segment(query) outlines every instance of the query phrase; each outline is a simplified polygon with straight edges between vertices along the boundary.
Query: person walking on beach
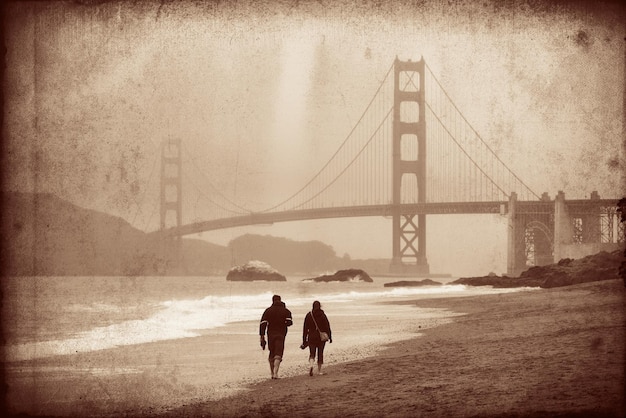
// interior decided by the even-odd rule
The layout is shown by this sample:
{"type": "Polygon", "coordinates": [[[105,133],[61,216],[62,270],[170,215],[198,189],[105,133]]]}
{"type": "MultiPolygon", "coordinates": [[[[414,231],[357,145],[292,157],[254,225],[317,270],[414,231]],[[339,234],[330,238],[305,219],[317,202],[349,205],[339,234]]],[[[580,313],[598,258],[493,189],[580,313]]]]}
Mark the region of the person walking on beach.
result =
{"type": "Polygon", "coordinates": [[[293,324],[291,312],[286,308],[279,295],[272,296],[272,305],[264,311],[261,320],[259,329],[261,346],[264,351],[266,344],[265,335],[267,331],[267,343],[269,351],[269,358],[268,356],[272,379],[278,379],[278,373],[284,350],[285,337],[287,333],[287,328],[293,324]]]}
{"type": "Polygon", "coordinates": [[[325,333],[328,338],[328,342],[332,344],[332,335],[329,321],[325,313],[321,308],[321,303],[318,301],[314,301],[312,307],[312,311],[306,314],[303,327],[303,343],[301,347],[303,350],[308,344],[309,350],[309,375],[313,377],[313,370],[315,363],[316,352],[317,354],[317,360],[318,374],[322,375],[323,355],[326,342],[325,336],[323,339],[320,333],[325,333]]]}

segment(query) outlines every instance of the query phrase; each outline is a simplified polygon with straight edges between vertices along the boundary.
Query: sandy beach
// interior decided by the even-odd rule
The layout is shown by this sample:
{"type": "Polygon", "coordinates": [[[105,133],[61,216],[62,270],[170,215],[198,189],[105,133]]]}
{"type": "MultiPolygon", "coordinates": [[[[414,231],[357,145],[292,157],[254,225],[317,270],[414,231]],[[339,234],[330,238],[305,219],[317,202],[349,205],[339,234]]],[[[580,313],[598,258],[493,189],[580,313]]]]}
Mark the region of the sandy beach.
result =
{"type": "Polygon", "coordinates": [[[466,313],[448,324],[423,330],[423,335],[414,339],[393,344],[375,357],[327,367],[325,375],[310,377],[306,375],[266,381],[249,386],[248,391],[216,401],[201,402],[174,409],[160,416],[249,417],[393,417],[552,416],[593,416],[624,417],[624,346],[625,340],[624,283],[618,279],[546,290],[509,294],[411,302],[422,307],[442,307],[466,313]]]}
{"type": "MultiPolygon", "coordinates": [[[[458,315],[441,319],[413,316],[414,337],[391,343],[373,355],[367,342],[359,343],[363,353],[352,353],[344,359],[339,356],[342,334],[337,332],[326,351],[329,359],[325,375],[309,377],[305,365],[305,352],[296,349],[286,356],[281,380],[270,380],[265,353],[250,344],[255,324],[244,322],[230,334],[164,341],[13,363],[6,373],[9,399],[21,408],[8,411],[40,416],[299,417],[427,416],[432,417],[512,416],[624,416],[625,288],[622,280],[609,280],[557,288],[488,295],[386,302],[397,307],[401,304],[432,310],[445,309],[458,315]],[[226,363],[238,380],[215,376],[215,354],[210,354],[210,345],[216,341],[226,342],[221,361],[226,363]],[[217,386],[210,383],[216,378],[222,383],[217,386]],[[242,351],[235,356],[232,349],[242,351]]],[[[360,322],[354,319],[353,326],[371,325],[370,319],[360,322]]]]}

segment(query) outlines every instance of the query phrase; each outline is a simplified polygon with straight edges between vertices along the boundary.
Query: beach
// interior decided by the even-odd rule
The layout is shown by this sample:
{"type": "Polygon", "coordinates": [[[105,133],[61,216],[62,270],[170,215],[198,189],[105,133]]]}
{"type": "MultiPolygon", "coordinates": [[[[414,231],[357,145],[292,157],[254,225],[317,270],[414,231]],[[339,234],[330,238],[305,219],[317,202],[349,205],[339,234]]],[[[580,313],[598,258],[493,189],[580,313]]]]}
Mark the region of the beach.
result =
{"type": "MultiPolygon", "coordinates": [[[[608,280],[558,288],[453,297],[408,297],[377,302],[369,316],[365,311],[335,319],[334,343],[326,346],[324,375],[307,376],[306,351],[298,350],[300,323],[288,334],[285,358],[279,380],[270,380],[266,352],[258,348],[257,321],[236,322],[228,327],[206,331],[200,337],[165,340],[14,362],[5,370],[12,413],[52,416],[118,416],[293,417],[432,416],[437,417],[506,416],[624,416],[625,289],[622,280],[608,280]],[[345,332],[347,324],[355,329],[345,332]]],[[[307,307],[294,306],[294,313],[301,318],[307,307]]],[[[330,304],[329,311],[338,312],[342,306],[330,304]]]]}
{"type": "Polygon", "coordinates": [[[216,401],[196,403],[172,410],[160,416],[251,417],[393,417],[550,416],[595,416],[624,417],[624,346],[625,340],[624,283],[618,279],[539,291],[452,299],[422,300],[416,303],[425,308],[444,307],[467,313],[447,324],[423,330],[422,335],[413,339],[395,343],[374,357],[327,367],[325,375],[310,377],[304,373],[299,376],[253,384],[245,392],[216,401]]]}

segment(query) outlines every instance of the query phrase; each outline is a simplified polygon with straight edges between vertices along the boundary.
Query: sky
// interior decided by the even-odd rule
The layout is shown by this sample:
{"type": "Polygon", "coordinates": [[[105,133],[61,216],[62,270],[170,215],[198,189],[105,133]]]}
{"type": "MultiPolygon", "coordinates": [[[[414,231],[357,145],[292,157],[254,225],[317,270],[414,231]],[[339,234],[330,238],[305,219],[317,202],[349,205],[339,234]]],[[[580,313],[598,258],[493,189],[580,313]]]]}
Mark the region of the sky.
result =
{"type": "MultiPolygon", "coordinates": [[[[77,205],[119,216],[144,232],[158,229],[160,143],[169,138],[181,139],[184,145],[183,222],[206,220],[206,198],[212,186],[232,201],[257,212],[291,195],[325,164],[359,118],[396,56],[403,60],[423,58],[465,117],[503,161],[536,193],[564,191],[568,198],[587,198],[594,189],[604,198],[623,196],[625,9],[617,2],[596,3],[552,2],[435,2],[262,1],[258,2],[89,2],[10,3],[5,12],[7,63],[4,82],[3,190],[50,192],[77,205]]],[[[428,216],[427,254],[433,273],[481,274],[506,270],[506,218],[499,215],[482,215],[471,218],[456,216],[428,216]]],[[[340,256],[389,258],[391,254],[391,221],[382,217],[289,223],[202,233],[201,238],[223,244],[245,232],[327,242],[340,256]]]]}

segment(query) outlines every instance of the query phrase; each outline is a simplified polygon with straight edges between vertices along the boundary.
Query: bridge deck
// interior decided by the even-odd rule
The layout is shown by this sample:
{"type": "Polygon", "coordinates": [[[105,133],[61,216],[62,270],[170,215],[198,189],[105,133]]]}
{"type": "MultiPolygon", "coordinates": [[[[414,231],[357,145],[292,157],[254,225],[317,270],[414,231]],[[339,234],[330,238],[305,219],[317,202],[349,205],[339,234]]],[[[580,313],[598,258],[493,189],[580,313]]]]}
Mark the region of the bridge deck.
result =
{"type": "MultiPolygon", "coordinates": [[[[207,231],[254,225],[264,225],[283,222],[319,219],[354,217],[367,217],[374,216],[391,217],[397,210],[401,214],[426,214],[430,215],[441,214],[507,214],[509,201],[492,201],[490,202],[463,202],[423,203],[394,205],[390,204],[365,206],[350,206],[326,208],[294,210],[270,213],[253,213],[232,217],[198,222],[151,233],[167,236],[183,236],[207,231]]],[[[574,200],[566,201],[566,204],[577,212],[581,210],[589,211],[599,207],[614,207],[618,204],[616,199],[601,199],[599,200],[574,200]]],[[[552,213],[554,209],[554,201],[518,201],[516,204],[519,211],[525,213],[552,213]]]]}
{"type": "Polygon", "coordinates": [[[507,202],[478,202],[474,203],[439,203],[405,204],[398,207],[391,204],[364,206],[350,206],[326,208],[297,210],[269,213],[255,213],[227,218],[199,222],[154,232],[163,234],[167,236],[180,236],[213,230],[223,229],[241,226],[270,224],[282,222],[319,219],[378,216],[389,217],[399,208],[401,213],[420,214],[464,214],[497,213],[501,212],[501,204],[506,206],[507,202]]]}

